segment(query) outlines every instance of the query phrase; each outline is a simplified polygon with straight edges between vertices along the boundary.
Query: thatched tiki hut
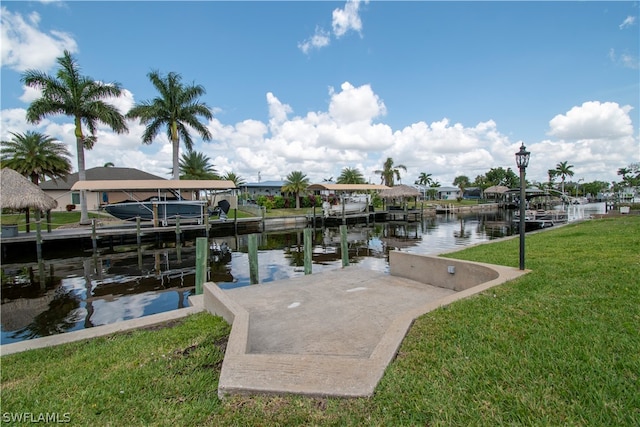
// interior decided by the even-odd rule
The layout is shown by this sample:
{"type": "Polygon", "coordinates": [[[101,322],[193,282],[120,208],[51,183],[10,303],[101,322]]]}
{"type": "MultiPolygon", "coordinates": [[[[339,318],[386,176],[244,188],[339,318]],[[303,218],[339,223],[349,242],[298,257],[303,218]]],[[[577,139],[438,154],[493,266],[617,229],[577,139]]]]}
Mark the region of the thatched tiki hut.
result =
{"type": "Polygon", "coordinates": [[[500,201],[504,202],[504,195],[509,189],[509,187],[503,186],[491,186],[484,190],[484,194],[487,199],[491,199],[496,201],[500,201]]]}
{"type": "MultiPolygon", "coordinates": [[[[34,209],[36,212],[36,217],[39,221],[41,211],[47,212],[56,207],[57,207],[57,201],[48,195],[29,180],[14,170],[7,168],[3,168],[0,173],[0,206],[2,209],[25,210],[34,209]]],[[[27,222],[27,231],[29,231],[29,225],[27,222]]]]}
{"type": "Polygon", "coordinates": [[[415,188],[408,185],[397,185],[385,190],[380,192],[380,197],[386,200],[401,200],[406,207],[406,202],[412,198],[416,200],[421,195],[420,191],[415,188]]]}

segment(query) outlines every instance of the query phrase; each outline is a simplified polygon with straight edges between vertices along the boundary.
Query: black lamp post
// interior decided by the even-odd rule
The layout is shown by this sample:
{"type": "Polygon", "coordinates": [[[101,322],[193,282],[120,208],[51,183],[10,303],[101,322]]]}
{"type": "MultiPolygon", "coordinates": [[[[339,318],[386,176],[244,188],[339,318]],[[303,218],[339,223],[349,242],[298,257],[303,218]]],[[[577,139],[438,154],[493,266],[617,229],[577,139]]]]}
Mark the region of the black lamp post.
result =
{"type": "Polygon", "coordinates": [[[520,234],[519,267],[520,271],[525,269],[525,245],[526,207],[526,193],[525,170],[529,163],[530,153],[526,151],[524,143],[521,143],[520,151],[516,153],[516,163],[520,172],[520,219],[520,234]]]}

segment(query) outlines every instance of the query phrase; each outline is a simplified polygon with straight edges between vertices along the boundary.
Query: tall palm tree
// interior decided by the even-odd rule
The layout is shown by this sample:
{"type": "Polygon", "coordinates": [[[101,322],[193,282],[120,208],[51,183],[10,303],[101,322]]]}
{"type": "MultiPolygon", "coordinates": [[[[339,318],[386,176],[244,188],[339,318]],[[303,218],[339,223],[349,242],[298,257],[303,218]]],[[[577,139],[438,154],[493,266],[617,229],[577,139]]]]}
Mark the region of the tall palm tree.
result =
{"type": "Polygon", "coordinates": [[[562,181],[562,185],[561,189],[563,195],[564,193],[564,188],[565,180],[567,176],[573,176],[574,172],[572,171],[573,165],[568,165],[568,161],[564,161],[557,164],[556,167],[555,172],[556,170],[556,176],[560,176],[562,181]]]}
{"type": "Polygon", "coordinates": [[[153,99],[136,104],[127,114],[127,118],[138,118],[141,124],[147,125],[143,134],[143,143],[151,144],[162,128],[166,127],[167,135],[173,146],[172,158],[173,172],[173,179],[179,179],[179,148],[181,139],[188,151],[193,150],[193,141],[188,128],[194,129],[205,141],[211,140],[211,132],[198,120],[199,115],[208,120],[214,117],[211,110],[204,102],[199,102],[198,98],[206,93],[204,87],[200,85],[184,85],[180,74],[171,71],[167,76],[163,76],[157,71],[152,71],[148,75],[151,82],[159,92],[159,96],[153,99]]]}
{"type": "MultiPolygon", "coordinates": [[[[118,83],[104,83],[96,81],[89,77],[81,75],[79,66],[69,52],[65,51],[57,60],[60,67],[55,77],[36,70],[27,70],[22,76],[21,81],[29,87],[42,90],[41,97],[32,102],[27,110],[26,118],[29,123],[37,123],[47,116],[60,114],[72,117],[75,125],[75,130],[78,170],[78,181],[86,180],[84,149],[91,149],[97,140],[97,124],[102,123],[118,134],[128,132],[125,119],[115,106],[106,102],[105,99],[121,96],[122,90],[118,83]],[[88,130],[88,134],[84,132],[83,125],[88,130]]],[[[80,223],[85,224],[89,222],[85,191],[81,190],[80,194],[81,214],[80,223]]]]}
{"type": "Polygon", "coordinates": [[[295,197],[296,209],[300,207],[299,195],[306,190],[309,185],[309,180],[306,175],[299,171],[293,171],[287,176],[284,184],[281,189],[284,193],[293,193],[295,197]]]}
{"type": "Polygon", "coordinates": [[[375,173],[381,175],[381,184],[383,184],[390,187],[394,186],[395,179],[401,181],[400,168],[406,172],[407,168],[403,165],[395,165],[393,160],[390,156],[385,162],[382,170],[376,170],[375,173]]]}
{"type": "Polygon", "coordinates": [[[365,180],[361,172],[356,168],[347,167],[342,170],[340,175],[337,180],[337,184],[364,184],[365,180]]]}
{"type": "Polygon", "coordinates": [[[69,174],[72,168],[69,151],[63,143],[57,141],[49,136],[33,131],[28,131],[23,134],[10,132],[13,137],[10,141],[2,141],[1,156],[1,165],[15,170],[21,174],[30,178],[33,183],[38,185],[41,179],[48,178],[61,178],[69,174]]]}
{"type": "MultiPolygon", "coordinates": [[[[64,144],[46,135],[32,131],[28,131],[23,134],[9,132],[14,137],[9,141],[1,141],[2,147],[0,151],[0,166],[10,168],[31,179],[34,184],[38,185],[41,179],[48,177],[54,179],[63,177],[70,173],[72,168],[69,151],[64,144]]],[[[30,232],[30,211],[26,209],[25,214],[26,230],[30,232]]],[[[35,216],[39,219],[39,212],[35,216]]]]}
{"type": "Polygon", "coordinates": [[[246,184],[245,180],[240,176],[233,172],[228,172],[222,176],[222,179],[225,180],[232,181],[235,185],[238,188],[245,184],[246,184]]]}
{"type": "Polygon", "coordinates": [[[181,158],[179,161],[179,179],[198,180],[215,180],[220,178],[210,161],[209,157],[200,152],[192,151],[188,151],[187,153],[183,153],[181,158]]]}

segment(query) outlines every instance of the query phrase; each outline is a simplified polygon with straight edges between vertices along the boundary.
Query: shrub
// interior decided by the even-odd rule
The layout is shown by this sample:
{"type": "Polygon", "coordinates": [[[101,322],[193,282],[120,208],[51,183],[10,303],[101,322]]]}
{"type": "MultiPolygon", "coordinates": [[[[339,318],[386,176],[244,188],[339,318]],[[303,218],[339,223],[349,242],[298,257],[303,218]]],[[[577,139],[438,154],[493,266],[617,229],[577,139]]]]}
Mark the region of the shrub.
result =
{"type": "Polygon", "coordinates": [[[67,204],[66,207],[66,211],[70,212],[71,211],[75,210],[76,209],[76,205],[74,204],[67,204]]]}

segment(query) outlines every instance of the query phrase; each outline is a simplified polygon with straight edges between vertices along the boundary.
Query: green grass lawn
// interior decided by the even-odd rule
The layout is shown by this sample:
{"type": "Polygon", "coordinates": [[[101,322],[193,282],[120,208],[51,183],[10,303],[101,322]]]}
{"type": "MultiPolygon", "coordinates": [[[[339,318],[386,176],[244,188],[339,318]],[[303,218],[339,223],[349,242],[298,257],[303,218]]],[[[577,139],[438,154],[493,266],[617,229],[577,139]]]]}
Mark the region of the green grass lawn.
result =
{"type": "MultiPolygon", "coordinates": [[[[372,398],[347,399],[291,396],[240,396],[218,400],[216,389],[229,326],[219,318],[200,313],[170,327],[144,330],[2,357],[1,387],[2,413],[68,413],[73,425],[178,425],[233,426],[256,425],[423,426],[514,425],[640,426],[640,215],[578,223],[527,236],[527,266],[532,272],[514,281],[424,315],[415,321],[372,398]]],[[[473,247],[446,256],[518,267],[518,238],[473,247]]]]}

